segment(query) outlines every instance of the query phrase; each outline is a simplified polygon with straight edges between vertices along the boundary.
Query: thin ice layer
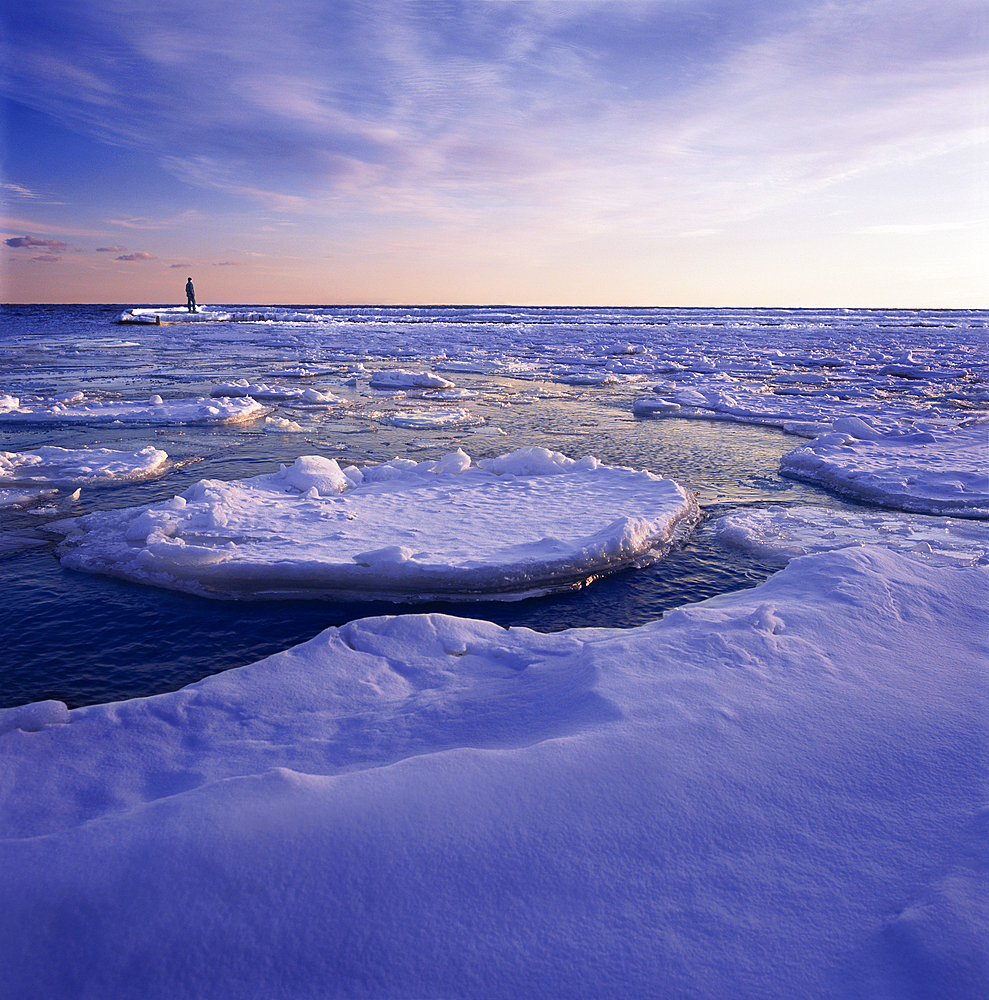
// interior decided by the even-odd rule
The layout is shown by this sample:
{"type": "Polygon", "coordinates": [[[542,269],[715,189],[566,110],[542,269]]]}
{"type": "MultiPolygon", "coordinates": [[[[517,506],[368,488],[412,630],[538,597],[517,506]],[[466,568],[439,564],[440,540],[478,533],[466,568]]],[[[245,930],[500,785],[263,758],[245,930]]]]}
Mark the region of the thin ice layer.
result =
{"type": "Polygon", "coordinates": [[[5,982],[36,996],[240,1000],[244,997],[730,997],[746,1000],[846,1000],[916,996],[979,1000],[984,996],[987,692],[984,610],[989,602],[989,569],[930,567],[869,547],[803,557],[757,588],[677,610],[649,626],[543,634],[443,616],[412,615],[355,621],[291,650],[166,695],[74,710],[50,701],[0,714],[0,934],[5,982]]]}
{"type": "Polygon", "coordinates": [[[174,499],[154,506],[91,514],[56,526],[69,535],[58,550],[64,566],[213,597],[250,599],[307,596],[381,597],[398,600],[510,598],[578,587],[599,574],[657,559],[688,532],[699,516],[696,500],[675,483],[645,471],[606,466],[589,456],[577,462],[542,448],[529,448],[475,465],[462,450],[433,463],[398,459],[366,470],[341,470],[333,459],[305,455],[278,473],[235,482],[204,480],[174,499]]]}

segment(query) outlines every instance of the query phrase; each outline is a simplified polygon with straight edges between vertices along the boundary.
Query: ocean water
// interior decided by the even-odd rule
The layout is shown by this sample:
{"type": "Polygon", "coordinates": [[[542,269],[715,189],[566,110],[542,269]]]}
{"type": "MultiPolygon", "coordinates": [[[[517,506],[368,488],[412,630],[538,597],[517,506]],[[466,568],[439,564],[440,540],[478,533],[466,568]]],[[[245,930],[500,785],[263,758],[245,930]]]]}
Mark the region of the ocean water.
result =
{"type": "Polygon", "coordinates": [[[300,366],[310,371],[304,384],[349,399],[344,412],[304,412],[283,404],[276,414],[301,422],[302,434],[271,433],[262,421],[236,426],[56,422],[0,423],[0,451],[29,451],[44,445],[135,450],[151,443],[171,456],[167,473],[145,483],[74,487],[20,506],[0,508],[0,531],[34,542],[0,557],[4,599],[0,708],[53,697],[75,706],[164,692],[306,640],[326,627],[369,615],[442,612],[546,631],[578,626],[632,627],[656,618],[675,606],[758,584],[773,568],[718,541],[712,527],[717,516],[743,507],[806,504],[853,508],[855,504],[813,486],[779,477],[778,459],[802,440],[777,427],[723,419],[641,419],[633,415],[633,402],[671,379],[680,387],[718,382],[758,389],[784,400],[844,399],[877,412],[953,414],[989,406],[985,355],[988,313],[962,310],[821,310],[314,306],[210,306],[200,322],[160,326],[117,324],[123,305],[3,307],[0,331],[0,394],[50,397],[83,390],[88,397],[130,400],[208,396],[214,384],[236,380],[298,385],[300,366]],[[696,492],[707,518],[683,546],[652,567],[614,574],[571,593],[513,602],[403,604],[329,601],[230,602],[209,600],[63,569],[47,523],[92,511],[149,504],[173,497],[201,478],[235,479],[274,471],[303,454],[321,454],[356,466],[402,456],[426,461],[463,448],[475,461],[531,445],[665,474],[696,492]],[[386,368],[435,371],[477,396],[453,402],[486,420],[480,429],[417,431],[390,426],[381,417],[409,401],[368,390],[365,373],[386,368]]]}

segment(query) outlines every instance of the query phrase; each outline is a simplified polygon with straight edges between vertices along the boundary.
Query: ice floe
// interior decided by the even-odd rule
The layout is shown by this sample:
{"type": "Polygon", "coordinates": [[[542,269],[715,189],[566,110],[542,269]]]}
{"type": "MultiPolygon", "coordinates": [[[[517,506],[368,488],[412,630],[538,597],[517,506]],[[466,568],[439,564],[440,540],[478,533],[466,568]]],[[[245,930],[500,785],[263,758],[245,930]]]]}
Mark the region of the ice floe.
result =
{"type": "MultiPolygon", "coordinates": [[[[814,437],[829,427],[834,420],[847,416],[871,417],[878,409],[873,399],[854,400],[827,393],[814,396],[799,394],[791,395],[737,383],[726,378],[719,382],[705,382],[686,388],[655,386],[658,395],[638,398],[633,405],[633,411],[637,416],[728,420],[774,426],[802,436],[814,437]]],[[[896,409],[908,416],[923,417],[927,412],[927,407],[901,406],[896,409]]],[[[894,411],[887,406],[886,413],[892,417],[894,411]]]]}
{"type": "Polygon", "coordinates": [[[50,485],[55,484],[85,484],[127,482],[150,478],[164,472],[168,456],[166,452],[150,446],[131,452],[102,448],[70,449],[54,446],[44,446],[33,451],[25,452],[0,452],[0,484],[50,485]]]}
{"type": "Polygon", "coordinates": [[[282,417],[266,417],[264,427],[265,432],[286,433],[302,433],[304,429],[298,422],[282,417]]]}
{"type": "Polygon", "coordinates": [[[989,564],[989,523],[955,518],[880,512],[838,511],[823,507],[800,506],[791,508],[775,507],[763,510],[742,511],[724,516],[718,520],[716,529],[719,538],[783,565],[796,556],[859,545],[880,545],[911,558],[944,565],[989,564]]]}
{"type": "MultiPolygon", "coordinates": [[[[34,503],[40,499],[53,497],[58,494],[58,490],[54,489],[45,490],[18,488],[0,488],[0,508],[17,506],[34,503]]],[[[9,533],[3,530],[0,534],[0,547],[9,533]]]]}
{"type": "Polygon", "coordinates": [[[687,535],[699,516],[696,500],[677,484],[644,471],[607,466],[588,456],[578,462],[542,448],[528,448],[474,465],[461,449],[434,463],[399,459],[361,470],[318,456],[303,456],[279,472],[234,482],[203,480],[172,500],[149,507],[95,513],[51,526],[67,535],[59,550],[64,566],[208,596],[249,599],[309,596],[372,597],[399,600],[514,598],[578,587],[601,574],[657,559],[687,535]]]}
{"type": "Polygon", "coordinates": [[[449,428],[464,428],[476,426],[484,423],[484,419],[464,408],[443,409],[438,407],[395,411],[387,413],[372,412],[371,416],[385,424],[418,430],[449,428]]]}
{"type": "Polygon", "coordinates": [[[162,424],[201,423],[238,423],[252,421],[272,411],[272,407],[265,405],[250,397],[234,398],[181,398],[164,400],[157,394],[142,402],[91,397],[79,391],[53,398],[32,398],[0,397],[0,422],[53,422],[106,423],[110,422],[162,424]]]}
{"type": "Polygon", "coordinates": [[[448,390],[454,388],[454,383],[432,372],[426,371],[415,372],[401,369],[375,371],[372,375],[369,383],[371,388],[384,390],[401,389],[437,389],[448,390]]]}
{"type": "Polygon", "coordinates": [[[727,997],[826,1000],[919,996],[979,1000],[985,987],[985,746],[989,745],[985,631],[974,626],[989,603],[989,569],[926,566],[880,547],[859,547],[798,558],[758,587],[680,609],[645,627],[540,633],[435,614],[357,620],[276,655],[165,695],[74,710],[53,699],[0,712],[0,926],[5,980],[39,996],[163,997],[189,994],[223,1000],[252,996],[495,997],[727,997]]]}
{"type": "Polygon", "coordinates": [[[835,420],[832,431],[781,457],[780,470],[783,475],[810,481],[862,501],[913,512],[989,518],[989,421],[957,425],[905,425],[888,430],[856,417],[835,420]]]}

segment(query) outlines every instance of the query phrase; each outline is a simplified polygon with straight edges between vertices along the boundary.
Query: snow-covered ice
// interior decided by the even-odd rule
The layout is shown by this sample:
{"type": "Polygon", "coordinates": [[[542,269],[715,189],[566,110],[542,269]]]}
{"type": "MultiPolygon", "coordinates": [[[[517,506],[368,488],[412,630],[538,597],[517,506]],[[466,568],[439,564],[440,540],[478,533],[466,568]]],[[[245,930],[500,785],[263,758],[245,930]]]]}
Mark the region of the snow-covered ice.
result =
{"type": "Polygon", "coordinates": [[[989,601],[989,569],[932,567],[868,545],[798,558],[757,588],[680,609],[646,627],[541,633],[435,615],[366,619],[328,630],[306,644],[163,696],[70,710],[53,700],[0,714],[0,931],[4,982],[24,996],[176,997],[645,997],[834,1000],[930,997],[975,1000],[985,995],[987,687],[985,633],[975,627],[989,601]]]}
{"type": "Polygon", "coordinates": [[[161,474],[164,470],[168,457],[166,452],[150,446],[131,452],[102,448],[68,449],[56,446],[43,446],[33,451],[25,452],[0,452],[0,484],[46,485],[57,484],[83,484],[128,482],[150,478],[161,474]]]}
{"type": "Polygon", "coordinates": [[[446,390],[454,388],[454,383],[432,372],[425,371],[415,372],[402,369],[388,369],[374,372],[369,383],[371,388],[387,390],[396,389],[439,389],[446,390]]]}
{"type": "Polygon", "coordinates": [[[868,502],[915,512],[989,518],[989,422],[984,419],[954,426],[910,425],[888,430],[878,428],[856,416],[835,420],[832,431],[781,457],[780,467],[782,474],[814,482],[840,493],[868,502]]]}
{"type": "Polygon", "coordinates": [[[68,535],[58,551],[65,566],[203,595],[228,598],[359,597],[401,600],[515,598],[579,587],[599,575],[657,559],[685,537],[699,516],[696,500],[675,483],[645,471],[603,465],[591,456],[577,461],[543,448],[531,447],[475,464],[461,449],[434,463],[399,459],[360,470],[320,456],[303,456],[279,472],[232,483],[206,479],[172,500],[149,507],[95,513],[50,526],[68,535]]]}
{"type": "Polygon", "coordinates": [[[909,558],[944,565],[962,565],[989,564],[989,524],[975,520],[886,512],[838,511],[823,507],[800,506],[743,511],[719,517],[716,529],[720,537],[731,544],[750,550],[781,565],[795,556],[859,545],[877,545],[892,549],[909,558]]]}
{"type": "Polygon", "coordinates": [[[0,397],[0,422],[67,422],[94,423],[123,422],[162,424],[187,423],[238,423],[256,420],[273,409],[249,397],[237,398],[181,398],[164,400],[156,394],[145,401],[93,398],[80,391],[51,399],[0,397]]]}

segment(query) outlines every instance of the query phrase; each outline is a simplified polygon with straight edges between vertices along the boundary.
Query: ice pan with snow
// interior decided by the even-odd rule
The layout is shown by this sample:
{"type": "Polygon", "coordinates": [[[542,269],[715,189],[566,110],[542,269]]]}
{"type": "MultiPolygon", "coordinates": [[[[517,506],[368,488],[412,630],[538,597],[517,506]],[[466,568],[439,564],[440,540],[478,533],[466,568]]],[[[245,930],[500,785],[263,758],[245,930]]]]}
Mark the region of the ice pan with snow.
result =
{"type": "Polygon", "coordinates": [[[154,506],[94,513],[53,526],[66,535],[58,550],[67,567],[215,598],[238,599],[320,598],[383,599],[396,601],[514,599],[578,588],[603,574],[656,561],[687,535],[700,516],[695,498],[676,483],[647,471],[608,466],[590,455],[577,461],[547,449],[531,447],[475,464],[461,449],[434,463],[398,459],[362,470],[319,456],[303,456],[278,472],[239,481],[202,480],[180,496],[154,506]]]}

